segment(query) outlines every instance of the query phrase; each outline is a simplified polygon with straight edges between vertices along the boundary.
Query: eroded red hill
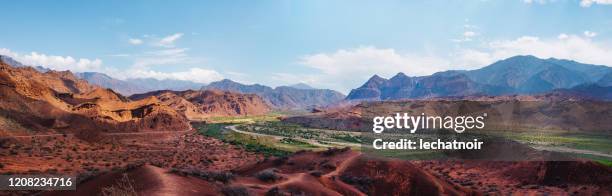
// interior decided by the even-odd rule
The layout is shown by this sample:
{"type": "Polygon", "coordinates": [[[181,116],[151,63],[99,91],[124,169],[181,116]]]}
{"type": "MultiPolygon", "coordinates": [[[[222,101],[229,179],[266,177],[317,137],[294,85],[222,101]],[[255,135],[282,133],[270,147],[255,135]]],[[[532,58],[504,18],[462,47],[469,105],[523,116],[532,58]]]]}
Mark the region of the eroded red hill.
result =
{"type": "Polygon", "coordinates": [[[195,91],[191,90],[185,91],[173,91],[165,90],[163,91],[157,91],[130,96],[131,99],[138,100],[145,99],[151,97],[155,97],[160,100],[165,105],[171,107],[184,114],[188,118],[192,120],[197,120],[210,117],[223,116],[235,116],[258,115],[264,114],[271,110],[262,98],[254,94],[243,94],[225,91],[213,90],[205,90],[195,91]]]}
{"type": "Polygon", "coordinates": [[[163,105],[155,98],[137,101],[130,101],[126,98],[110,90],[91,85],[85,81],[78,79],[68,71],[62,72],[53,71],[41,73],[30,67],[12,67],[0,61],[0,116],[4,123],[0,124],[0,135],[25,135],[41,133],[76,133],[84,137],[93,137],[100,132],[125,132],[171,130],[186,130],[190,128],[186,118],[182,114],[178,113],[173,109],[163,105]]]}

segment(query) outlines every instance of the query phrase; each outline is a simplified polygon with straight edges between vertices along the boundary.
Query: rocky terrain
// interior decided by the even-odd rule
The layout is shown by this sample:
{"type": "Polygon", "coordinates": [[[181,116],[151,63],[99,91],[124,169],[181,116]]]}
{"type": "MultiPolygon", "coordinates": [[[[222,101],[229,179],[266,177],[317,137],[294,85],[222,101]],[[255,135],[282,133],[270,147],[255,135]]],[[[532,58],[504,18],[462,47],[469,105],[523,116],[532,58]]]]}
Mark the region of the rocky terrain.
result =
{"type": "Polygon", "coordinates": [[[42,73],[30,67],[13,67],[0,61],[0,116],[3,120],[0,129],[0,135],[25,135],[37,133],[75,133],[83,137],[92,137],[101,132],[126,132],[172,130],[186,130],[190,128],[186,118],[171,108],[163,105],[155,98],[137,101],[131,101],[119,94],[111,90],[98,87],[76,77],[68,71],[61,72],[53,71],[42,73]]]}
{"type": "MultiPolygon", "coordinates": [[[[25,136],[0,137],[0,174],[60,174],[77,176],[78,192],[51,192],[46,194],[97,195],[101,193],[101,189],[114,183],[120,179],[121,174],[127,171],[139,173],[143,168],[155,168],[158,174],[177,176],[172,174],[164,174],[171,170],[175,171],[184,170],[194,170],[221,175],[230,175],[229,170],[251,164],[263,159],[261,155],[256,154],[213,138],[205,137],[192,131],[155,131],[149,132],[114,133],[103,133],[93,142],[83,140],[73,134],[52,134],[25,136]],[[115,179],[115,174],[119,174],[119,178],[115,179]]],[[[198,187],[171,186],[182,182],[174,178],[164,179],[154,178],[150,175],[148,179],[135,178],[136,182],[150,190],[162,182],[154,180],[163,180],[164,184],[172,183],[169,188],[185,190],[198,189],[198,187]]],[[[36,192],[12,192],[12,194],[31,194],[36,192]]],[[[0,195],[10,194],[6,192],[0,191],[0,195]]],[[[203,185],[207,181],[199,180],[203,185]]]]}
{"type": "Polygon", "coordinates": [[[507,162],[441,161],[406,161],[374,158],[346,148],[344,149],[331,149],[319,152],[305,151],[298,152],[288,157],[265,159],[249,164],[237,165],[235,169],[214,172],[192,168],[163,169],[149,164],[122,171],[111,172],[84,182],[77,188],[78,192],[47,192],[43,195],[71,194],[76,195],[99,193],[105,187],[112,187],[128,179],[134,193],[152,195],[293,195],[464,195],[509,194],[542,195],[576,194],[581,195],[610,195],[612,181],[610,168],[588,162],[507,162]]]}
{"type": "Polygon", "coordinates": [[[156,91],[143,94],[138,94],[130,96],[130,99],[137,100],[147,99],[152,97],[156,98],[162,102],[162,104],[170,107],[185,115],[189,120],[199,120],[210,117],[231,116],[261,115],[267,113],[270,109],[263,99],[254,94],[244,94],[215,90],[204,90],[196,91],[192,90],[182,91],[173,91],[166,90],[162,91],[156,91]]]}

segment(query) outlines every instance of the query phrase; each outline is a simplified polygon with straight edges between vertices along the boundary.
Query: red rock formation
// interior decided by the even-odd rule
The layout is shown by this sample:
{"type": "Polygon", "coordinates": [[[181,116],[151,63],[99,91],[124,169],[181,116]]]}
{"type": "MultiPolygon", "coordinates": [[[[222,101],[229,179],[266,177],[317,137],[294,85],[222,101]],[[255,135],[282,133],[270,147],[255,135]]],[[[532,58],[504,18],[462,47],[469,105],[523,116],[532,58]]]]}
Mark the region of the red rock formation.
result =
{"type": "Polygon", "coordinates": [[[135,95],[131,96],[130,98],[135,100],[149,98],[153,96],[160,100],[163,104],[171,107],[182,113],[190,119],[195,120],[209,117],[220,116],[235,116],[258,115],[264,114],[271,110],[262,98],[254,94],[243,94],[231,92],[215,90],[209,90],[195,91],[191,90],[185,91],[167,91],[158,91],[135,95]]]}
{"type": "Polygon", "coordinates": [[[6,123],[0,124],[0,135],[30,134],[34,132],[44,132],[48,133],[59,132],[77,133],[85,137],[94,136],[101,131],[118,132],[127,132],[153,130],[186,130],[190,128],[186,118],[169,107],[160,104],[158,99],[149,99],[137,101],[130,101],[126,98],[108,89],[104,89],[90,84],[83,80],[78,79],[68,71],[59,72],[53,71],[41,73],[30,67],[12,67],[0,61],[0,118],[6,123]]]}

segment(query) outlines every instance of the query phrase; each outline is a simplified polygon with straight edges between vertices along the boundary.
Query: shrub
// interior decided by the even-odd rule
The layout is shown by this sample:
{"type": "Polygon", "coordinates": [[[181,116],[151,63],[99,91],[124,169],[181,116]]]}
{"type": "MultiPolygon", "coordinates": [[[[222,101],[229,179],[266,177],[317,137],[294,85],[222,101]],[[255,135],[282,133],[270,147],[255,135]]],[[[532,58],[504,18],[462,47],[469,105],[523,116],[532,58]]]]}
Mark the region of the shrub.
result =
{"type": "Polygon", "coordinates": [[[358,189],[365,193],[369,193],[368,192],[369,187],[373,184],[374,180],[366,176],[355,176],[344,175],[340,176],[340,178],[343,182],[356,186],[358,189]]]}
{"type": "Polygon", "coordinates": [[[268,169],[261,171],[255,174],[255,177],[260,180],[266,182],[275,181],[281,178],[276,172],[274,169],[268,169]]]}
{"type": "Polygon", "coordinates": [[[218,181],[223,183],[227,183],[233,179],[235,178],[234,174],[230,172],[226,172],[208,171],[205,171],[201,172],[197,172],[193,174],[209,181],[218,181]]]}
{"type": "Polygon", "coordinates": [[[311,171],[309,174],[315,177],[321,177],[322,176],[322,172],[321,171],[315,170],[316,171],[311,171]]]}
{"type": "Polygon", "coordinates": [[[106,196],[136,196],[138,195],[134,187],[134,182],[130,180],[127,174],[123,174],[123,176],[121,180],[120,180],[114,185],[107,187],[102,188],[101,195],[106,196]]]}
{"type": "Polygon", "coordinates": [[[249,193],[246,187],[242,186],[226,186],[221,189],[221,193],[226,196],[248,196],[249,194],[249,193]]]}
{"type": "Polygon", "coordinates": [[[278,187],[274,186],[276,187],[273,187],[266,192],[265,195],[266,196],[281,196],[283,195],[280,191],[278,187]]]}

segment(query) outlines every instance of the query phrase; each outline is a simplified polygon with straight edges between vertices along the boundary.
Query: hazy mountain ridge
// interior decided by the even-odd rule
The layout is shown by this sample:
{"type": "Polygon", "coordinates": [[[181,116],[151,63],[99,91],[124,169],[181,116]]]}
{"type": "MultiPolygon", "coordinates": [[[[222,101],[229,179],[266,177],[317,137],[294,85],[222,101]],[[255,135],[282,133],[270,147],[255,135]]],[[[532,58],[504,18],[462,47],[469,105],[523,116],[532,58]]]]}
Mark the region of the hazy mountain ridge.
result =
{"type": "Polygon", "coordinates": [[[227,79],[215,82],[201,88],[204,90],[216,89],[218,90],[229,91],[241,93],[249,93],[256,94],[262,97],[267,103],[275,108],[282,109],[287,109],[306,108],[320,106],[324,106],[336,103],[344,99],[344,95],[336,91],[327,89],[303,89],[287,86],[281,86],[274,88],[258,84],[246,85],[227,79]]]}
{"type": "Polygon", "coordinates": [[[174,90],[178,91],[185,90],[193,90],[201,88],[205,84],[188,81],[178,80],[169,80],[171,79],[160,80],[152,78],[135,78],[124,80],[113,78],[105,74],[97,72],[83,72],[79,73],[76,73],[77,77],[86,80],[91,83],[107,88],[110,88],[124,95],[129,96],[129,95],[143,93],[151,91],[162,90],[174,90]]]}
{"type": "MultiPolygon", "coordinates": [[[[438,97],[472,96],[485,95],[491,96],[516,94],[523,95],[531,95],[551,92],[557,89],[566,89],[571,90],[575,87],[583,86],[575,90],[591,85],[609,86],[612,82],[612,68],[606,66],[585,64],[567,60],[561,60],[552,58],[542,59],[532,56],[517,56],[498,61],[488,66],[474,70],[453,70],[436,73],[428,76],[410,77],[400,72],[389,80],[376,75],[371,78],[360,87],[351,91],[346,100],[387,100],[416,99],[438,97]]],[[[601,95],[591,97],[606,97],[601,95]]],[[[579,94],[587,95],[583,92],[579,94]]]]}
{"type": "Polygon", "coordinates": [[[90,83],[101,86],[106,88],[110,88],[124,95],[130,95],[136,93],[141,93],[150,90],[140,86],[132,83],[117,79],[111,77],[105,74],[96,72],[81,72],[79,73],[75,73],[76,76],[82,79],[86,80],[90,83]]]}
{"type": "Polygon", "coordinates": [[[161,80],[152,78],[132,78],[126,80],[126,81],[149,90],[146,91],[159,90],[174,90],[176,91],[193,90],[201,89],[200,88],[206,84],[189,81],[183,80],[165,79],[161,80]]]}

